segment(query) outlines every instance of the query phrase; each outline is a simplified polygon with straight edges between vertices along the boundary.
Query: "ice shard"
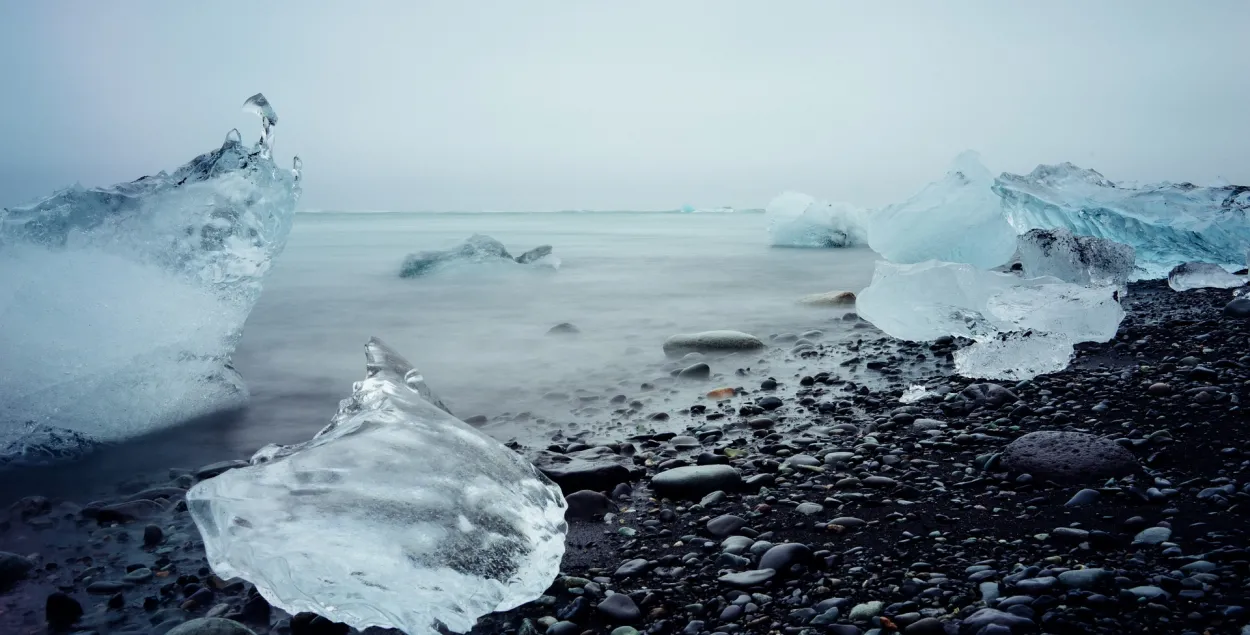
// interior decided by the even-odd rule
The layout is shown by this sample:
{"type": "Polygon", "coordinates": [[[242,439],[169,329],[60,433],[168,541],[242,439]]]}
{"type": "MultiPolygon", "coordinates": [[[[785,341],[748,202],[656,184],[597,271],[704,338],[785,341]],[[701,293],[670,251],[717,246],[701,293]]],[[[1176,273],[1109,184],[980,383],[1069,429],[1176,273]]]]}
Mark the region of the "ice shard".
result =
{"type": "Polygon", "coordinates": [[[412,365],[375,338],[366,345],[367,376],[342,403],[331,423],[311,440],[300,445],[262,448],[248,465],[199,483],[187,493],[188,507],[202,535],[210,566],[222,578],[241,577],[251,582],[270,603],[290,613],[313,612],[363,630],[371,626],[399,629],[411,635],[435,635],[443,627],[456,632],[467,632],[482,614],[510,609],[540,596],[557,575],[564,550],[566,504],[559,488],[522,457],[451,415],[442,407],[412,365]]]}
{"type": "Polygon", "coordinates": [[[1123,287],[1133,278],[1135,270],[1135,253],[1133,247],[1105,239],[1087,236],[1078,236],[1063,228],[1051,229],[1032,229],[1018,237],[1017,252],[1025,277],[1054,276],[1066,282],[1088,285],[1112,285],[1123,287]]]}
{"type": "Polygon", "coordinates": [[[847,247],[867,244],[866,224],[868,211],[843,203],[832,203],[816,200],[808,195],[795,192],[785,192],[771,201],[765,211],[769,221],[769,229],[773,246],[788,247],[847,247]]]}
{"type": "Polygon", "coordinates": [[[247,316],[260,294],[262,281],[286,242],[300,190],[298,171],[278,167],[270,158],[269,142],[276,117],[262,95],[265,135],[257,145],[245,146],[233,130],[221,147],[197,157],[176,170],[108,187],[70,187],[36,202],[0,210],[0,395],[0,453],[11,460],[71,453],[75,444],[119,439],[242,403],[247,392],[228,362],[247,316]]]}
{"type": "Polygon", "coordinates": [[[1141,186],[1114,182],[1095,171],[1065,163],[1057,165],[1040,165],[1028,175],[1002,174],[994,183],[994,191],[1001,196],[1007,218],[1017,230],[1065,228],[1076,234],[1107,239],[1134,247],[1141,277],[1162,278],[1177,264],[1194,261],[1230,265],[1243,263],[1250,238],[1250,187],[1231,185],[1202,187],[1187,183],[1164,183],[1141,186]]]}
{"type": "Polygon", "coordinates": [[[961,352],[963,362],[957,361],[957,371],[966,376],[1018,380],[1065,367],[1076,342],[1105,342],[1114,337],[1125,312],[1116,298],[1115,286],[1088,286],[1064,282],[1054,277],[1024,278],[1015,275],[979,269],[968,264],[933,261],[903,265],[878,261],[872,283],[859,294],[856,306],[858,314],[892,337],[914,341],[930,341],[947,334],[972,339],[975,343],[961,352]]]}
{"type": "Polygon", "coordinates": [[[1168,273],[1168,286],[1175,291],[1184,291],[1202,288],[1215,288],[1226,289],[1242,287],[1247,283],[1247,277],[1235,275],[1218,265],[1210,263],[1190,262],[1178,265],[1168,273]]]}
{"type": "Polygon", "coordinates": [[[867,238],[869,246],[892,263],[910,264],[933,260],[971,264],[979,268],[988,269],[1005,264],[1014,254],[1016,247],[1016,233],[1004,218],[1001,199],[991,190],[994,180],[975,152],[968,151],[958,156],[943,179],[932,183],[904,202],[887,206],[872,213],[867,219],[867,238]]]}

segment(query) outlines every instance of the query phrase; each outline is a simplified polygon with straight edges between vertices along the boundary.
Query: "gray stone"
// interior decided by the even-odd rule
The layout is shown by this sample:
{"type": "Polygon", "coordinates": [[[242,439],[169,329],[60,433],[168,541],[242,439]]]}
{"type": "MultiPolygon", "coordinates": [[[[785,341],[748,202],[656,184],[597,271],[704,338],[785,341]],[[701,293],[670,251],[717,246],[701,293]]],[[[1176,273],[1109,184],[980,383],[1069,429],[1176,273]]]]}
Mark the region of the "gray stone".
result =
{"type": "Polygon", "coordinates": [[[1035,477],[1064,482],[1079,482],[1127,475],[1137,471],[1138,465],[1135,456],[1115,442],[1086,433],[1054,431],[1040,431],[1026,434],[1007,445],[1001,456],[1002,467],[1013,472],[1030,474],[1035,477]]]}
{"type": "Polygon", "coordinates": [[[963,620],[959,630],[960,634],[972,635],[991,625],[1006,627],[1012,634],[1029,633],[1037,630],[1037,626],[1032,620],[1010,613],[989,608],[984,608],[977,611],[963,620]]]}
{"type": "Polygon", "coordinates": [[[1167,541],[1171,538],[1172,532],[1169,528],[1156,526],[1145,529],[1136,535],[1133,540],[1133,544],[1138,545],[1157,545],[1167,541]]]}
{"type": "Polygon", "coordinates": [[[567,495],[581,490],[606,491],[611,490],[615,485],[631,480],[632,459],[616,454],[611,448],[599,446],[566,453],[547,451],[540,452],[534,457],[533,464],[560,487],[567,495]]]}
{"type": "Polygon", "coordinates": [[[565,497],[567,506],[565,514],[566,519],[579,520],[590,520],[597,516],[602,516],[612,510],[613,506],[608,498],[600,492],[589,490],[580,490],[565,497]]]}
{"type": "Polygon", "coordinates": [[[765,348],[765,344],[758,338],[748,334],[735,331],[722,330],[688,334],[675,335],[667,339],[663,346],[664,352],[671,357],[679,357],[691,352],[710,353],[728,353],[742,351],[753,351],[765,348]]]}
{"type": "Polygon", "coordinates": [[[808,502],[802,502],[795,509],[796,512],[803,515],[811,515],[818,514],[824,511],[824,507],[819,504],[808,502]]]}
{"type": "Polygon", "coordinates": [[[678,467],[659,473],[652,478],[651,485],[658,495],[668,497],[696,499],[716,490],[739,490],[743,485],[741,474],[737,469],[727,465],[706,465],[678,467]]]}
{"type": "Polygon", "coordinates": [[[755,586],[772,579],[776,574],[775,569],[759,569],[757,570],[727,574],[717,579],[721,582],[732,586],[745,587],[755,586]]]}
{"type": "Polygon", "coordinates": [[[245,626],[232,620],[221,618],[200,618],[185,622],[168,631],[166,635],[256,635],[253,631],[245,626]]]}
{"type": "Polygon", "coordinates": [[[1092,589],[1114,580],[1114,573],[1103,568],[1088,568],[1086,569],[1077,569],[1063,572],[1058,575],[1059,582],[1068,588],[1092,589]]]}
{"type": "Polygon", "coordinates": [[[7,588],[26,578],[34,566],[34,562],[23,556],[8,552],[0,551],[0,589],[7,588]]]}
{"type": "Polygon", "coordinates": [[[706,363],[697,363],[681,370],[677,375],[683,379],[702,380],[710,379],[711,373],[710,366],[706,363]]]}
{"type": "Polygon", "coordinates": [[[1226,305],[1223,312],[1226,317],[1237,318],[1250,318],[1250,297],[1242,297],[1233,300],[1226,305]]]}
{"type": "Polygon", "coordinates": [[[1011,391],[1000,385],[989,383],[975,383],[965,388],[960,394],[977,405],[986,406],[996,409],[1006,404],[1018,401],[1018,397],[1011,391]]]}
{"type": "Polygon", "coordinates": [[[638,620],[641,616],[641,611],[630,597],[621,593],[616,593],[606,598],[598,604],[598,610],[612,620],[619,622],[632,622],[638,620]]]}
{"type": "Polygon", "coordinates": [[[1092,489],[1082,489],[1075,494],[1070,500],[1065,503],[1065,507],[1075,507],[1093,504],[1098,501],[1101,495],[1099,491],[1092,489]]]}
{"type": "Polygon", "coordinates": [[[786,543],[772,546],[760,557],[758,569],[769,569],[780,572],[787,572],[794,564],[807,564],[812,558],[812,550],[807,545],[800,543],[786,543]]]}
{"type": "Polygon", "coordinates": [[[713,537],[723,538],[736,532],[747,524],[746,520],[740,517],[733,515],[722,515],[708,521],[707,526],[707,530],[713,537]]]}

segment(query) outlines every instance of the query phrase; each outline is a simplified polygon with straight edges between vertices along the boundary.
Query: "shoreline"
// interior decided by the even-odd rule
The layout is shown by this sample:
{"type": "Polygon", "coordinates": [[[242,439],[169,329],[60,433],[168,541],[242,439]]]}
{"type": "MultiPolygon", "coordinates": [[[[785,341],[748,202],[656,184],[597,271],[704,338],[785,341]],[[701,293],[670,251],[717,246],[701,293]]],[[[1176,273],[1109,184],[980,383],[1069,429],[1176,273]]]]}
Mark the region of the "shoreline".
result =
{"type": "MultiPolygon", "coordinates": [[[[775,389],[756,385],[727,402],[698,401],[679,412],[697,422],[682,432],[641,434],[625,423],[616,428],[608,458],[634,474],[627,487],[589,473],[567,481],[612,495],[583,494],[574,507],[592,520],[571,520],[561,575],[542,599],[482,620],[474,632],[567,635],[591,633],[729,633],[976,633],[989,624],[1008,629],[988,632],[1237,633],[1250,619],[1250,420],[1243,404],[1250,395],[1250,320],[1222,316],[1231,290],[1169,291],[1165,282],[1132,283],[1119,333],[1111,343],[1082,345],[1068,370],[1006,387],[1012,395],[967,387],[981,382],[950,376],[949,354],[959,345],[902,343],[866,328],[861,339],[817,346],[808,366],[821,370],[802,377],[775,377],[775,389]],[[1068,479],[1063,455],[1039,458],[1032,473],[1008,469],[1003,450],[1019,436],[1042,430],[1089,433],[1131,454],[1135,468],[1126,474],[1068,479]],[[650,486],[656,473],[684,465],[729,463],[746,483],[665,501],[650,486]],[[892,386],[919,367],[938,398],[900,405],[897,392],[875,392],[837,378],[843,368],[829,362],[834,345],[854,352],[855,366],[876,372],[892,386]],[[1068,506],[1080,495],[1097,502],[1068,506]],[[614,509],[610,524],[595,514],[614,509]],[[625,596],[603,604],[609,592],[625,596]]],[[[223,467],[170,471],[166,482],[135,483],[98,505],[26,497],[0,517],[0,551],[38,555],[34,569],[0,595],[0,632],[45,633],[48,596],[63,593],[86,612],[63,630],[162,635],[189,618],[229,616],[258,633],[336,633],[330,622],[273,611],[246,583],[220,581],[209,575],[201,543],[181,498],[187,486],[223,467]]],[[[571,429],[542,447],[520,449],[530,459],[580,452],[597,442],[591,430],[571,429]]],[[[57,611],[74,612],[72,604],[56,596],[57,611]]],[[[640,411],[632,422],[646,426],[648,413],[640,411]]]]}

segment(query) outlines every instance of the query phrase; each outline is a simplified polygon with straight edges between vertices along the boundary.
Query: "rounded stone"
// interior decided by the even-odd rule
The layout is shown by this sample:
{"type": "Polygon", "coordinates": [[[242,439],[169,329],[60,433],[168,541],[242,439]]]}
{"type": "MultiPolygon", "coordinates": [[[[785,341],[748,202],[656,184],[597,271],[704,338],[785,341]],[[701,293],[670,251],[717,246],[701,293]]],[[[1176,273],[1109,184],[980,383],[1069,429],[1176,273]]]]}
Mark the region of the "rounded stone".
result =
{"type": "Polygon", "coordinates": [[[1137,461],[1133,454],[1115,442],[1086,433],[1054,431],[1040,431],[1026,434],[1007,445],[1001,456],[1002,466],[1011,472],[1031,474],[1036,477],[1063,482],[1079,482],[1131,474],[1139,469],[1137,461]]]}
{"type": "Polygon", "coordinates": [[[743,351],[751,351],[765,348],[765,344],[757,337],[742,332],[727,330],[720,330],[689,334],[681,334],[672,336],[664,342],[663,349],[666,354],[672,357],[679,357],[691,352],[712,353],[729,353],[743,351]]]}
{"type": "Polygon", "coordinates": [[[788,571],[794,564],[808,564],[812,558],[812,550],[807,545],[800,543],[787,543],[773,546],[760,557],[758,569],[771,569],[783,573],[788,571]]]}
{"type": "Polygon", "coordinates": [[[856,296],[853,292],[847,291],[831,291],[824,293],[812,294],[800,298],[799,303],[810,306],[845,307],[855,306],[856,296]]]}
{"type": "Polygon", "coordinates": [[[614,621],[621,622],[632,622],[638,620],[641,616],[641,611],[630,597],[621,593],[616,593],[602,600],[598,606],[598,611],[614,621]]]}
{"type": "Polygon", "coordinates": [[[741,488],[743,484],[741,474],[737,469],[727,465],[703,465],[678,467],[661,472],[652,478],[651,485],[658,495],[679,498],[698,498],[717,490],[733,491],[741,488]]]}
{"type": "Polygon", "coordinates": [[[45,618],[48,624],[55,630],[63,630],[67,629],[81,618],[84,613],[82,605],[72,597],[62,592],[54,592],[48,596],[45,602],[45,618]]]}
{"type": "Polygon", "coordinates": [[[198,618],[183,623],[168,631],[167,635],[256,635],[253,631],[245,626],[232,620],[221,618],[198,618]]]}
{"type": "Polygon", "coordinates": [[[566,505],[565,518],[575,520],[590,520],[597,516],[602,516],[610,511],[612,507],[611,503],[607,497],[599,492],[591,490],[580,490],[565,497],[566,505]]]}
{"type": "Polygon", "coordinates": [[[1226,305],[1223,312],[1226,317],[1237,318],[1250,318],[1250,297],[1241,297],[1233,300],[1226,305]]]}
{"type": "Polygon", "coordinates": [[[705,380],[710,378],[711,372],[710,366],[706,363],[697,363],[683,369],[679,372],[678,376],[684,379],[688,379],[705,380]]]}

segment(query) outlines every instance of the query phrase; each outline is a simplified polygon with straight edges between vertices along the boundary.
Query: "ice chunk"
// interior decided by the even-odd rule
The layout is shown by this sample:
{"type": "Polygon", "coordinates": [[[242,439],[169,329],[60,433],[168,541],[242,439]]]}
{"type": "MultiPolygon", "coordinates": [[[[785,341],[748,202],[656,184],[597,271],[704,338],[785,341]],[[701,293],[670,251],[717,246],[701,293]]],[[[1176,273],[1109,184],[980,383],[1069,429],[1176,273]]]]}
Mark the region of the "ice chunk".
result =
{"type": "Polygon", "coordinates": [[[967,337],[976,341],[963,355],[968,361],[956,367],[964,375],[989,378],[1018,378],[1056,370],[1050,357],[1039,359],[1039,337],[1058,347],[1056,355],[1063,358],[1065,366],[1073,343],[1088,341],[1103,342],[1113,338],[1124,315],[1113,286],[1093,287],[1063,282],[1055,277],[1021,278],[1011,274],[982,270],[967,264],[932,261],[905,265],[878,261],[871,285],[859,294],[856,307],[859,315],[893,337],[915,341],[929,341],[944,335],[967,337]],[[1012,359],[1019,369],[1003,376],[1003,369],[1010,369],[1012,359]]]}
{"type": "Polygon", "coordinates": [[[807,195],[795,192],[785,192],[774,199],[766,208],[766,213],[769,218],[769,228],[773,245],[785,247],[848,247],[868,244],[865,224],[868,212],[845,203],[833,203],[818,201],[807,195]]]}
{"type": "Polygon", "coordinates": [[[1075,235],[1063,228],[1051,229],[1032,229],[1019,237],[1017,254],[1026,277],[1053,276],[1067,282],[1088,285],[1114,285],[1123,288],[1133,276],[1135,259],[1134,250],[1131,246],[1100,238],[1075,235]]]}
{"type": "Polygon", "coordinates": [[[1184,291],[1202,288],[1216,288],[1225,289],[1236,288],[1246,285],[1247,277],[1232,274],[1219,265],[1199,262],[1189,262],[1178,265],[1168,273],[1168,286],[1175,291],[1184,291]]]}
{"type": "Polygon", "coordinates": [[[505,263],[509,264],[518,263],[542,267],[559,268],[560,260],[551,253],[552,249],[550,245],[540,246],[515,258],[510,254],[502,243],[491,237],[480,234],[474,234],[457,247],[449,250],[439,251],[426,251],[410,254],[401,265],[400,276],[405,278],[423,276],[450,266],[461,264],[505,263]]]}
{"type": "Polygon", "coordinates": [[[994,338],[977,342],[955,352],[954,359],[957,374],[975,378],[1020,381],[1043,374],[1061,371],[1069,365],[1074,354],[1074,345],[1072,339],[1064,334],[1025,331],[1004,333],[994,338]]]}
{"type": "Polygon", "coordinates": [[[1001,199],[991,190],[994,180],[975,152],[968,151],[958,156],[943,179],[930,184],[906,201],[877,210],[867,218],[867,238],[869,246],[891,262],[907,264],[936,260],[971,264],[979,268],[987,269],[1005,264],[1016,250],[1016,233],[1003,217],[1001,199]]]}
{"type": "Polygon", "coordinates": [[[921,385],[910,385],[902,394],[899,398],[899,401],[904,404],[909,404],[918,402],[930,396],[925,386],[921,385]]]}
{"type": "Polygon", "coordinates": [[[993,188],[1002,198],[1008,220],[1021,232],[1035,228],[1066,228],[1076,234],[1103,238],[1134,246],[1142,277],[1162,278],[1176,264],[1192,261],[1232,264],[1241,263],[1250,240],[1250,187],[1227,185],[1203,188],[1189,183],[1166,183],[1138,186],[1110,181],[1094,170],[1082,169],[1070,163],[1041,165],[1027,175],[1001,174],[993,188]]]}
{"type": "Polygon", "coordinates": [[[439,408],[417,370],[375,338],[366,345],[367,376],[342,403],[331,423],[310,441],[290,447],[269,446],[253,457],[252,464],[196,484],[187,494],[188,507],[202,536],[210,565],[221,578],[241,577],[251,582],[270,603],[290,613],[313,612],[360,629],[372,626],[399,629],[411,635],[435,635],[440,623],[455,632],[467,632],[481,615],[515,607],[540,596],[559,572],[566,530],[562,491],[522,457],[439,408]]]}
{"type": "Polygon", "coordinates": [[[30,457],[66,453],[65,444],[88,438],[100,441],[119,439],[242,403],[247,393],[228,361],[247,317],[261,291],[261,283],[287,239],[300,189],[296,172],[278,167],[255,146],[245,147],[234,132],[219,149],[199,156],[170,174],[162,173],[109,187],[71,187],[36,202],[0,210],[0,384],[0,451],[30,457]],[[32,447],[50,438],[58,441],[44,450],[32,447]]]}

